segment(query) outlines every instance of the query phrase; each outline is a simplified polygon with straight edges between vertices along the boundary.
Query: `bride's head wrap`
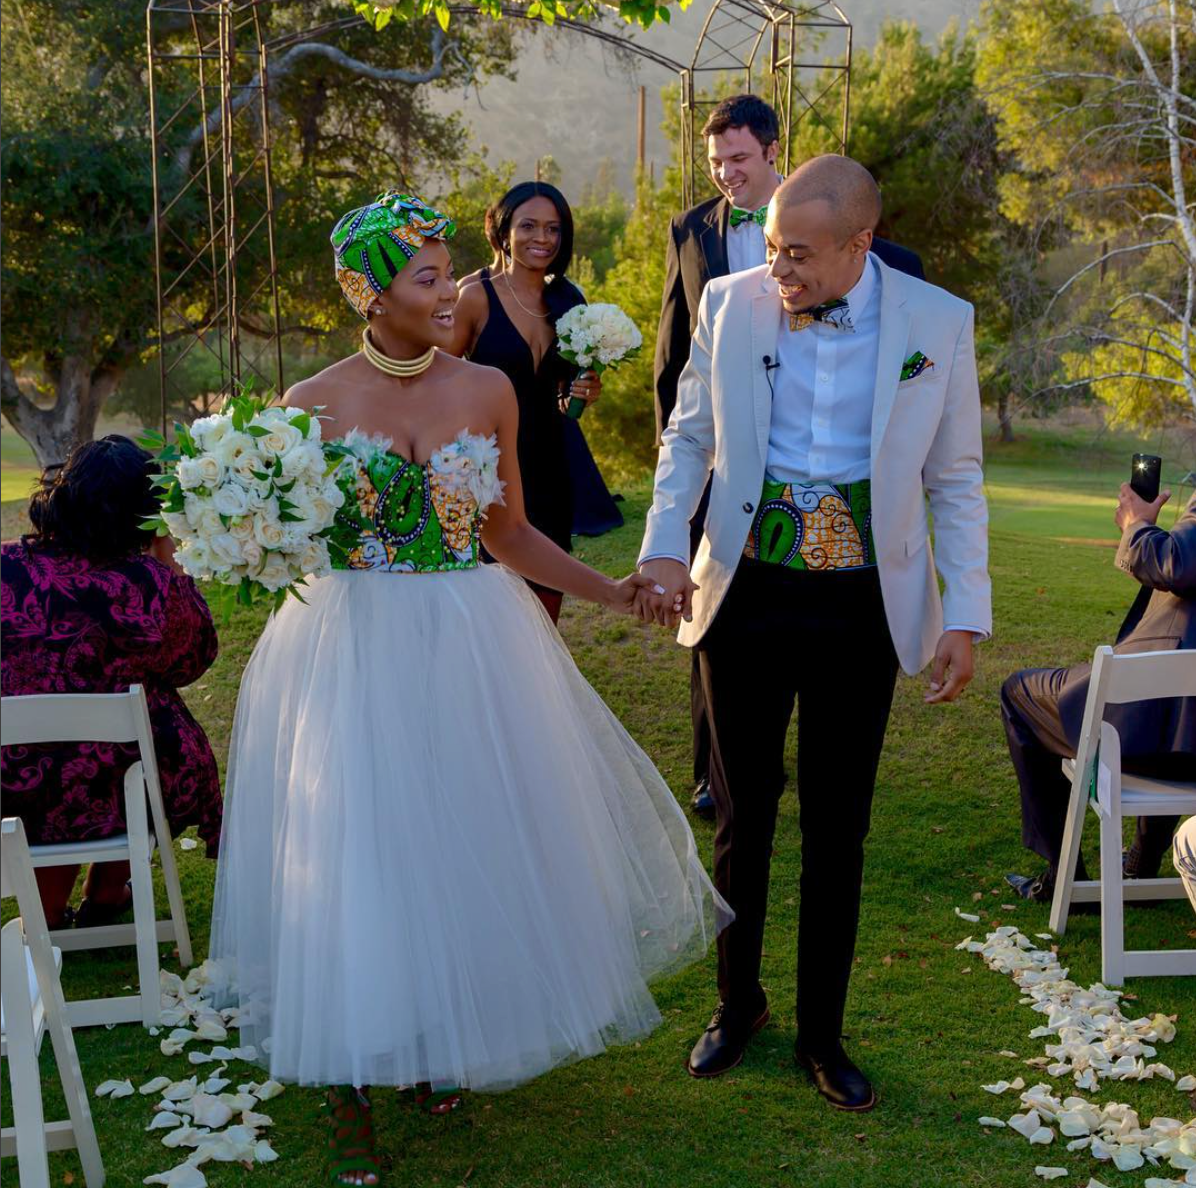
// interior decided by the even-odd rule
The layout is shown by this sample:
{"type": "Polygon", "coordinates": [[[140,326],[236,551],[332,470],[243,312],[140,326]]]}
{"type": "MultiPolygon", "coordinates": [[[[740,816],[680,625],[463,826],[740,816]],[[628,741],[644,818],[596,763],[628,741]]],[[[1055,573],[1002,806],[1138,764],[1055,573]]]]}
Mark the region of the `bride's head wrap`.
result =
{"type": "Polygon", "coordinates": [[[339,219],[330,236],[334,252],[336,276],[346,298],[360,316],[366,317],[372,298],[382,293],[427,240],[446,240],[456,232],[454,220],[427,206],[420,198],[394,191],[385,191],[368,205],[350,211],[339,219]]]}

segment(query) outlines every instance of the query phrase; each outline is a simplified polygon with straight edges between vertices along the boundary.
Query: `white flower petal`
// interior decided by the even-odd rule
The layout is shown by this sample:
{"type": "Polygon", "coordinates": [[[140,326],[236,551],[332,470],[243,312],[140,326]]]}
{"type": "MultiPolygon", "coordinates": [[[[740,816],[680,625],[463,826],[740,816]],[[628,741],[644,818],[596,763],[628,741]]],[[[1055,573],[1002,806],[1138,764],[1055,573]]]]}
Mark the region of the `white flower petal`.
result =
{"type": "Polygon", "coordinates": [[[106,1080],[98,1085],[94,1091],[95,1096],[100,1097],[110,1096],[115,1099],[133,1095],[134,1090],[130,1080],[106,1080]]]}
{"type": "Polygon", "coordinates": [[[1175,1088],[1182,1092],[1191,1092],[1196,1089],[1196,1075],[1189,1074],[1180,1078],[1175,1084],[1175,1088]]]}
{"type": "Polygon", "coordinates": [[[981,1116],[978,1120],[979,1125],[987,1127],[1000,1128],[1005,1128],[1007,1124],[1004,1120],[990,1116],[981,1116]]]}
{"type": "Polygon", "coordinates": [[[1040,1165],[1035,1167],[1035,1175],[1045,1180],[1053,1180],[1068,1175],[1068,1169],[1061,1167],[1044,1166],[1040,1165]]]}
{"type": "Polygon", "coordinates": [[[164,1111],[156,1113],[146,1131],[170,1129],[184,1124],[184,1117],[169,1111],[164,1111]]]}
{"type": "Polygon", "coordinates": [[[165,1172],[147,1177],[142,1181],[144,1185],[159,1184],[164,1185],[168,1188],[206,1188],[207,1182],[206,1178],[201,1170],[188,1161],[165,1172]]]}
{"type": "Polygon", "coordinates": [[[268,1163],[277,1160],[278,1156],[267,1140],[262,1139],[257,1141],[254,1147],[254,1160],[258,1163],[268,1163]]]}

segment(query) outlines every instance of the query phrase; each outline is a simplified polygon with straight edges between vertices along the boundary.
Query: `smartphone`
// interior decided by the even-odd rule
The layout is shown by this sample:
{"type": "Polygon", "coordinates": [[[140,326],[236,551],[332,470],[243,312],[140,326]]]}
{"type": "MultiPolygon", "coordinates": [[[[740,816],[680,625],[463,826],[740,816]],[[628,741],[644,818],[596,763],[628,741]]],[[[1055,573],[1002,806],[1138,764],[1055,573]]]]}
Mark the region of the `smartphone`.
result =
{"type": "Polygon", "coordinates": [[[1132,458],[1132,466],[1130,486],[1139,497],[1148,502],[1153,502],[1159,495],[1162,458],[1160,456],[1147,454],[1135,453],[1132,458]]]}

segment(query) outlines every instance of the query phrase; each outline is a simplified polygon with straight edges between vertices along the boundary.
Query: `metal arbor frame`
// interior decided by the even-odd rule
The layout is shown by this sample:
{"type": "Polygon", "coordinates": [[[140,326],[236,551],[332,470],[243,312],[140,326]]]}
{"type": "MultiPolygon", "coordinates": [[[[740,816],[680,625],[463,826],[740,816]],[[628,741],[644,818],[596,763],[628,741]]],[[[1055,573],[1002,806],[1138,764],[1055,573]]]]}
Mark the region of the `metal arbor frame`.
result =
{"type": "Polygon", "coordinates": [[[846,153],[849,121],[852,25],[835,0],[810,0],[806,3],[770,2],[766,0],[716,0],[701,29],[690,67],[682,73],[683,199],[687,207],[697,202],[704,192],[715,193],[707,171],[701,130],[707,114],[722,96],[702,89],[703,76],[712,75],[715,89],[721,78],[740,76],[744,91],[756,90],[762,82],[771,83],[772,103],[780,119],[781,172],[789,172],[792,132],[801,120],[813,117],[829,131],[840,153],[846,153]],[[828,60],[813,61],[813,52],[829,41],[831,54],[828,60]],[[838,107],[833,124],[825,108],[838,107]]]}
{"type": "MultiPolygon", "coordinates": [[[[269,71],[271,55],[310,38],[328,36],[361,23],[357,15],[271,37],[265,16],[277,0],[147,0],[146,25],[154,203],[154,243],[162,423],[165,432],[169,408],[190,396],[179,384],[180,366],[195,352],[208,357],[218,376],[203,403],[229,395],[250,379],[282,392],[284,385],[278,261],[274,241],[275,200],[270,157],[269,71]],[[196,297],[195,275],[202,278],[202,300],[196,297]],[[166,344],[179,344],[168,357],[166,344]]],[[[699,88],[699,80],[742,77],[744,89],[770,81],[773,104],[781,117],[783,164],[788,169],[790,135],[799,120],[812,116],[834,132],[840,151],[846,151],[852,26],[834,1],[716,0],[702,27],[690,66],[599,25],[558,18],[555,25],[604,42],[674,74],[680,83],[683,197],[689,206],[710,186],[699,135],[706,111],[719,98],[699,88]],[[837,62],[799,61],[798,56],[834,32],[845,36],[845,49],[837,62]],[[840,81],[843,85],[836,133],[822,109],[840,81]]],[[[457,20],[477,17],[478,9],[465,3],[451,7],[457,20]]],[[[506,18],[529,19],[524,5],[503,4],[506,18]]]]}

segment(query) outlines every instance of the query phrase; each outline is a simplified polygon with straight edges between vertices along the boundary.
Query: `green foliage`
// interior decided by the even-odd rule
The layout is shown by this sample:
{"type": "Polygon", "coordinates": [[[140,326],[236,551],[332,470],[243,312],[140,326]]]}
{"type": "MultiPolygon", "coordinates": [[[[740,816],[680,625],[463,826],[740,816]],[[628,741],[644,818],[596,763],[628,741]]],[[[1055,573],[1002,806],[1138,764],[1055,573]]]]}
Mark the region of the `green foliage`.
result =
{"type": "Polygon", "coordinates": [[[638,356],[604,377],[602,399],[587,416],[585,424],[586,437],[609,482],[623,482],[652,465],[655,459],[655,439],[653,393],[653,368],[670,222],[680,209],[680,178],[676,171],[669,171],[662,185],[654,191],[643,176],[638,183],[636,204],[612,252],[616,261],[600,281],[595,270],[592,283],[585,287],[589,300],[618,304],[637,324],[645,340],[638,356]]]}
{"type": "MultiPolygon", "coordinates": [[[[626,23],[637,23],[645,30],[657,21],[671,22],[671,14],[667,0],[663,3],[652,0],[531,0],[525,5],[528,18],[540,20],[551,27],[558,16],[577,20],[594,20],[600,18],[605,10],[615,9],[626,23]]],[[[443,29],[448,29],[451,19],[449,0],[348,0],[356,11],[380,31],[393,21],[405,22],[432,14],[443,29]]],[[[494,20],[502,20],[502,0],[470,0],[482,15],[494,20]]],[[[677,0],[679,9],[686,9],[691,0],[677,0]]]]}

